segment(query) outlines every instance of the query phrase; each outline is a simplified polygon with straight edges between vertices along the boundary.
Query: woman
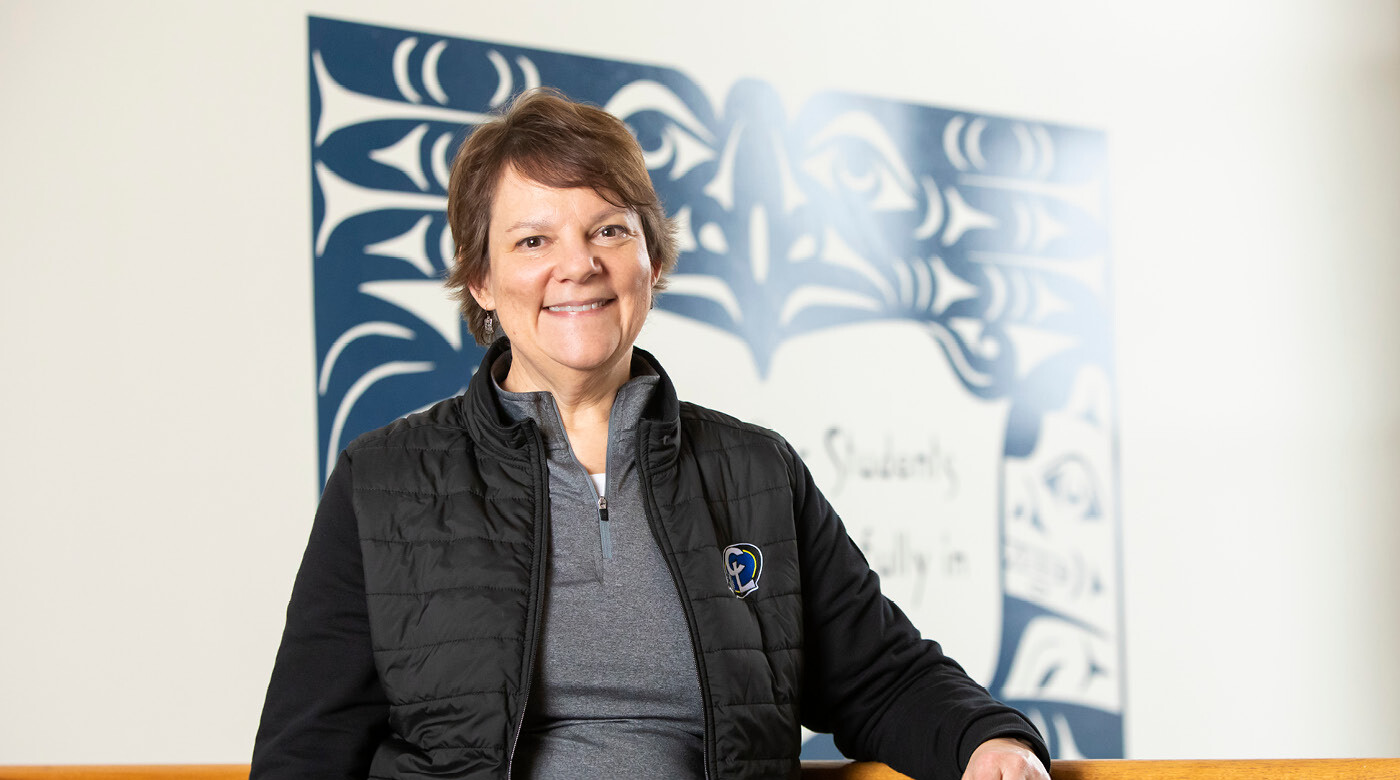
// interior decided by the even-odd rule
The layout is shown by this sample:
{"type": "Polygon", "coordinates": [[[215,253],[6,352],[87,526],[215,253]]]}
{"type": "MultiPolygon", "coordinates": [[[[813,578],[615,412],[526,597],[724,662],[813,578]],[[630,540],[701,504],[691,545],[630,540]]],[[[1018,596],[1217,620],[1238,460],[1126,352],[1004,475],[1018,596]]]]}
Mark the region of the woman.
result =
{"type": "Polygon", "coordinates": [[[843,751],[919,776],[1044,778],[1049,755],[1034,728],[1018,713],[995,702],[879,593],[878,581],[788,443],[771,432],[680,401],[657,360],[633,345],[678,250],[636,143],[618,119],[549,91],[534,91],[473,132],[453,162],[448,211],[459,253],[451,279],[472,334],[491,347],[465,393],[357,439],[345,450],[326,487],[291,602],[254,752],[253,777],[566,777],[763,778],[796,776],[801,724],[833,733],[843,751]]]}

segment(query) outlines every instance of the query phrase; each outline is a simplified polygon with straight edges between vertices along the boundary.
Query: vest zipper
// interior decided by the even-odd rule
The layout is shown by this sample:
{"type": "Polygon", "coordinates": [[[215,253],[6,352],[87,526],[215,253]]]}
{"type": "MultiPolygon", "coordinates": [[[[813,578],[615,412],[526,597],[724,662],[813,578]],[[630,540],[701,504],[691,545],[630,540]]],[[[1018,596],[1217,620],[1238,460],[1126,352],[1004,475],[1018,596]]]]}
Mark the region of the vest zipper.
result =
{"type": "Polygon", "coordinates": [[[703,718],[703,767],[705,780],[711,778],[711,765],[713,758],[714,725],[711,717],[712,697],[705,678],[703,656],[699,641],[698,625],[690,600],[683,584],[669,539],[658,524],[656,512],[653,508],[654,499],[649,472],[649,449],[646,445],[645,425],[638,425],[638,469],[643,495],[643,507],[653,535],[662,551],[683,609],[689,631],[696,667],[696,675],[702,698],[703,718]]]}
{"type": "Polygon", "coordinates": [[[536,515],[535,544],[531,588],[530,619],[533,623],[526,649],[520,709],[508,756],[506,779],[511,780],[513,769],[513,761],[523,728],[533,674],[533,668],[541,631],[544,591],[546,584],[545,575],[549,517],[550,513],[547,482],[548,462],[542,439],[536,431],[532,431],[537,455],[535,463],[537,473],[543,472],[545,478],[536,480],[537,487],[543,481],[544,489],[540,491],[540,505],[543,510],[536,515]]]}

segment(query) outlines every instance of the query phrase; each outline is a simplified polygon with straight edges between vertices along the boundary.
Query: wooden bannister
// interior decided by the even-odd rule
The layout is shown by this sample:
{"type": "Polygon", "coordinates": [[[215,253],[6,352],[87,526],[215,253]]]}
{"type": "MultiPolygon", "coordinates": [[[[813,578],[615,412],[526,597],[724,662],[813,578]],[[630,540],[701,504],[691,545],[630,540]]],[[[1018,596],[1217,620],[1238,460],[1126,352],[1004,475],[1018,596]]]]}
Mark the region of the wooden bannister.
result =
{"type": "MultiPolygon", "coordinates": [[[[1266,778],[1273,780],[1400,780],[1400,759],[1327,759],[1291,760],[1070,760],[1054,762],[1052,780],[1235,780],[1241,778],[1266,778]]],[[[0,767],[0,780],[248,780],[249,766],[245,765],[226,765],[16,766],[0,767]]],[[[906,776],[881,764],[831,761],[816,761],[803,763],[803,780],[908,780],[906,776]]]]}
{"type": "MultiPolygon", "coordinates": [[[[1335,759],[1291,760],[1063,760],[1052,763],[1052,780],[1237,780],[1244,778],[1260,778],[1275,780],[1400,780],[1400,759],[1335,759]]],[[[803,780],[908,780],[906,776],[881,764],[834,762],[803,762],[803,780]]]]}
{"type": "Polygon", "coordinates": [[[107,766],[89,765],[22,766],[0,767],[0,780],[249,780],[249,764],[236,765],[111,765],[107,766]]]}

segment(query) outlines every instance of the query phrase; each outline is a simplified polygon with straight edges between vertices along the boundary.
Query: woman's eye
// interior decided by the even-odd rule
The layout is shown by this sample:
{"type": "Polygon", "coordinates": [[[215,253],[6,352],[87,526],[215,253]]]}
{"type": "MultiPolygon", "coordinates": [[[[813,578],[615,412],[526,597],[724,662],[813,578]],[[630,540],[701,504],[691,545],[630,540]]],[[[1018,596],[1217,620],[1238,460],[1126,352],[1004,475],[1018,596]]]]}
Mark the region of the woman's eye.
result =
{"type": "Polygon", "coordinates": [[[623,237],[629,234],[628,230],[624,226],[618,225],[609,225],[599,229],[598,233],[600,237],[607,238],[616,238],[623,237]]]}
{"type": "Polygon", "coordinates": [[[543,238],[539,236],[531,236],[520,240],[517,244],[517,246],[528,249],[533,249],[540,248],[543,243],[543,238]]]}

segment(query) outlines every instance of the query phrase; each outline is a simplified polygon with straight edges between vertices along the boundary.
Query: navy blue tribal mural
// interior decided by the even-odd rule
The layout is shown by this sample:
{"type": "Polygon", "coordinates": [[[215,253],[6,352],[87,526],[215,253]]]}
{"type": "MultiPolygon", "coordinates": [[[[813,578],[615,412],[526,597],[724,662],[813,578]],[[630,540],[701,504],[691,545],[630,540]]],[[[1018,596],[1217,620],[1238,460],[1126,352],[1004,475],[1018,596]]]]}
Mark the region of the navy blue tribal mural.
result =
{"type": "MultiPolygon", "coordinates": [[[[765,418],[799,446],[894,597],[927,634],[939,639],[995,694],[1030,714],[1060,757],[1121,757],[1123,694],[1105,139],[1096,131],[842,93],[818,93],[795,105],[763,80],[741,80],[718,103],[680,70],[312,17],[308,28],[319,455],[323,480],[341,448],[357,435],[462,390],[481,356],[441,285],[454,247],[444,214],[449,164],[466,131],[520,90],[544,84],[603,107],[625,121],[639,139],[658,192],[681,227],[682,259],[652,319],[743,364],[754,396],[783,383],[787,364],[853,365],[887,378],[907,367],[928,379],[890,380],[888,396],[857,385],[855,402],[813,391],[810,435],[765,418]],[[881,431],[862,422],[889,405],[903,408],[881,431]],[[902,484],[918,487],[897,512],[888,503],[902,484]],[[909,419],[932,420],[912,438],[909,419]]],[[[817,735],[807,742],[807,757],[830,756],[831,740],[817,735]]],[[[822,382],[804,373],[804,388],[822,382]]]]}

